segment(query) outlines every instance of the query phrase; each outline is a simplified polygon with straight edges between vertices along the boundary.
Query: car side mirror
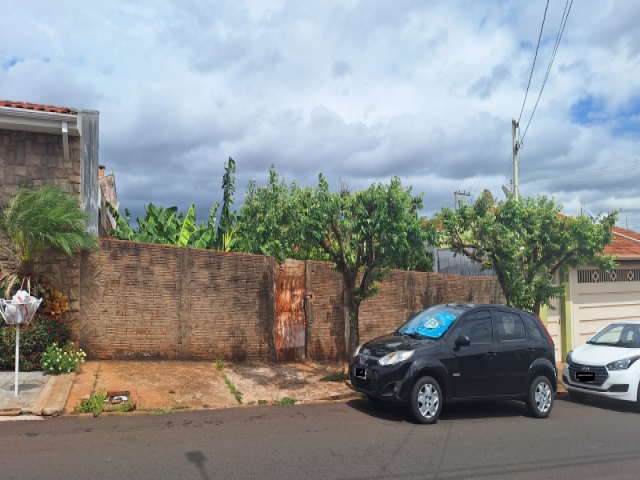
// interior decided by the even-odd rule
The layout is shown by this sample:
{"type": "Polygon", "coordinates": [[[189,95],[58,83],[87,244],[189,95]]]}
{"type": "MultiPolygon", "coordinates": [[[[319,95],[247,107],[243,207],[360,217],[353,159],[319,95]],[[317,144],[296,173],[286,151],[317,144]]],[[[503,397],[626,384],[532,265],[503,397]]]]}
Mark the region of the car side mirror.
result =
{"type": "Polygon", "coordinates": [[[456,347],[461,348],[459,347],[465,346],[469,346],[471,343],[469,337],[464,335],[461,335],[456,338],[455,343],[456,347]]]}

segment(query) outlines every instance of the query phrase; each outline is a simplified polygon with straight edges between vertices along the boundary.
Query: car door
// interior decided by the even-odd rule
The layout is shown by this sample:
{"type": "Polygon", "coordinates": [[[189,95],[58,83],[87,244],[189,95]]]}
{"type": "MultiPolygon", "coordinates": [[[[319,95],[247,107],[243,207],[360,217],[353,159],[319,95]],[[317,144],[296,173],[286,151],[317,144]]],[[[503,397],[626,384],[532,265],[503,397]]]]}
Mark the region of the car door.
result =
{"type": "Polygon", "coordinates": [[[504,395],[518,395],[526,392],[526,383],[528,371],[535,354],[535,348],[529,340],[523,319],[516,311],[497,309],[492,312],[494,317],[499,345],[497,349],[498,353],[497,363],[500,374],[500,393],[504,395]]]}
{"type": "Polygon", "coordinates": [[[494,395],[496,390],[499,377],[497,367],[497,345],[494,337],[491,313],[487,310],[477,310],[466,314],[457,324],[450,337],[450,351],[453,362],[453,367],[451,372],[452,378],[453,397],[480,397],[494,395]],[[466,346],[456,347],[455,340],[460,335],[469,337],[470,345],[466,346]]]}

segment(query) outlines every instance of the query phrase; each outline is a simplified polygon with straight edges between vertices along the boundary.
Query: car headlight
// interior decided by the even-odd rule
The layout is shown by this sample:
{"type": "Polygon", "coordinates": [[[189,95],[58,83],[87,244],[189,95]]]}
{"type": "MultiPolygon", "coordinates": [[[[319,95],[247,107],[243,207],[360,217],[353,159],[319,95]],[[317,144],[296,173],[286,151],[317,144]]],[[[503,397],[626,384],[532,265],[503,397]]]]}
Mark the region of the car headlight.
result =
{"type": "Polygon", "coordinates": [[[572,351],[569,351],[566,356],[565,363],[569,365],[572,363],[572,351]]]}
{"type": "Polygon", "coordinates": [[[363,345],[364,344],[360,344],[356,349],[353,354],[353,357],[357,356],[359,353],[363,345]]]}
{"type": "Polygon", "coordinates": [[[624,370],[629,368],[634,362],[640,358],[639,356],[624,359],[612,362],[606,365],[607,370],[624,370]]]}
{"type": "Polygon", "coordinates": [[[410,358],[414,354],[414,349],[409,351],[399,351],[393,352],[379,359],[378,363],[383,366],[389,365],[393,365],[406,360],[410,358]]]}

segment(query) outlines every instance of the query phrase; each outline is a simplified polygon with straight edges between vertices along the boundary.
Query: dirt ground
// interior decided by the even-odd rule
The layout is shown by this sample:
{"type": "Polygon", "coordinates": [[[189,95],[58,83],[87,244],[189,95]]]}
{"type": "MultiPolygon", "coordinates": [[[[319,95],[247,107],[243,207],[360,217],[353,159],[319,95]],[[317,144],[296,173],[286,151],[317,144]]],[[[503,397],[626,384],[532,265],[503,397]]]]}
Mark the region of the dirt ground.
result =
{"type": "MultiPolygon", "coordinates": [[[[82,364],[77,375],[66,405],[65,414],[72,414],[82,398],[89,398],[97,374],[97,390],[129,390],[137,401],[137,411],[168,411],[183,408],[199,409],[238,407],[238,403],[213,362],[165,361],[90,361],[82,364]]],[[[341,399],[355,396],[354,390],[344,382],[322,382],[321,378],[331,373],[338,372],[346,366],[339,364],[319,364],[307,362],[292,364],[225,364],[223,371],[242,396],[242,404],[247,405],[277,402],[286,397],[294,398],[297,403],[341,399]]]]}

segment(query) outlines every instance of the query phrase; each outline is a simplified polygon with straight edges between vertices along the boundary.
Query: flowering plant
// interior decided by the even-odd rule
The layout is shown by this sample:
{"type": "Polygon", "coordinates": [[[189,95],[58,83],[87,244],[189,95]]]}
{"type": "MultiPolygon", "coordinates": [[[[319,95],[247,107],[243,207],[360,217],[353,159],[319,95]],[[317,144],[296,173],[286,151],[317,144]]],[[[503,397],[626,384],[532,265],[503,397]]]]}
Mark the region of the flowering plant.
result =
{"type": "Polygon", "coordinates": [[[69,373],[75,372],[80,364],[84,362],[86,355],[82,350],[74,351],[72,343],[70,341],[64,348],[60,348],[56,343],[47,348],[46,352],[42,354],[41,361],[42,369],[53,374],[69,373]]]}

